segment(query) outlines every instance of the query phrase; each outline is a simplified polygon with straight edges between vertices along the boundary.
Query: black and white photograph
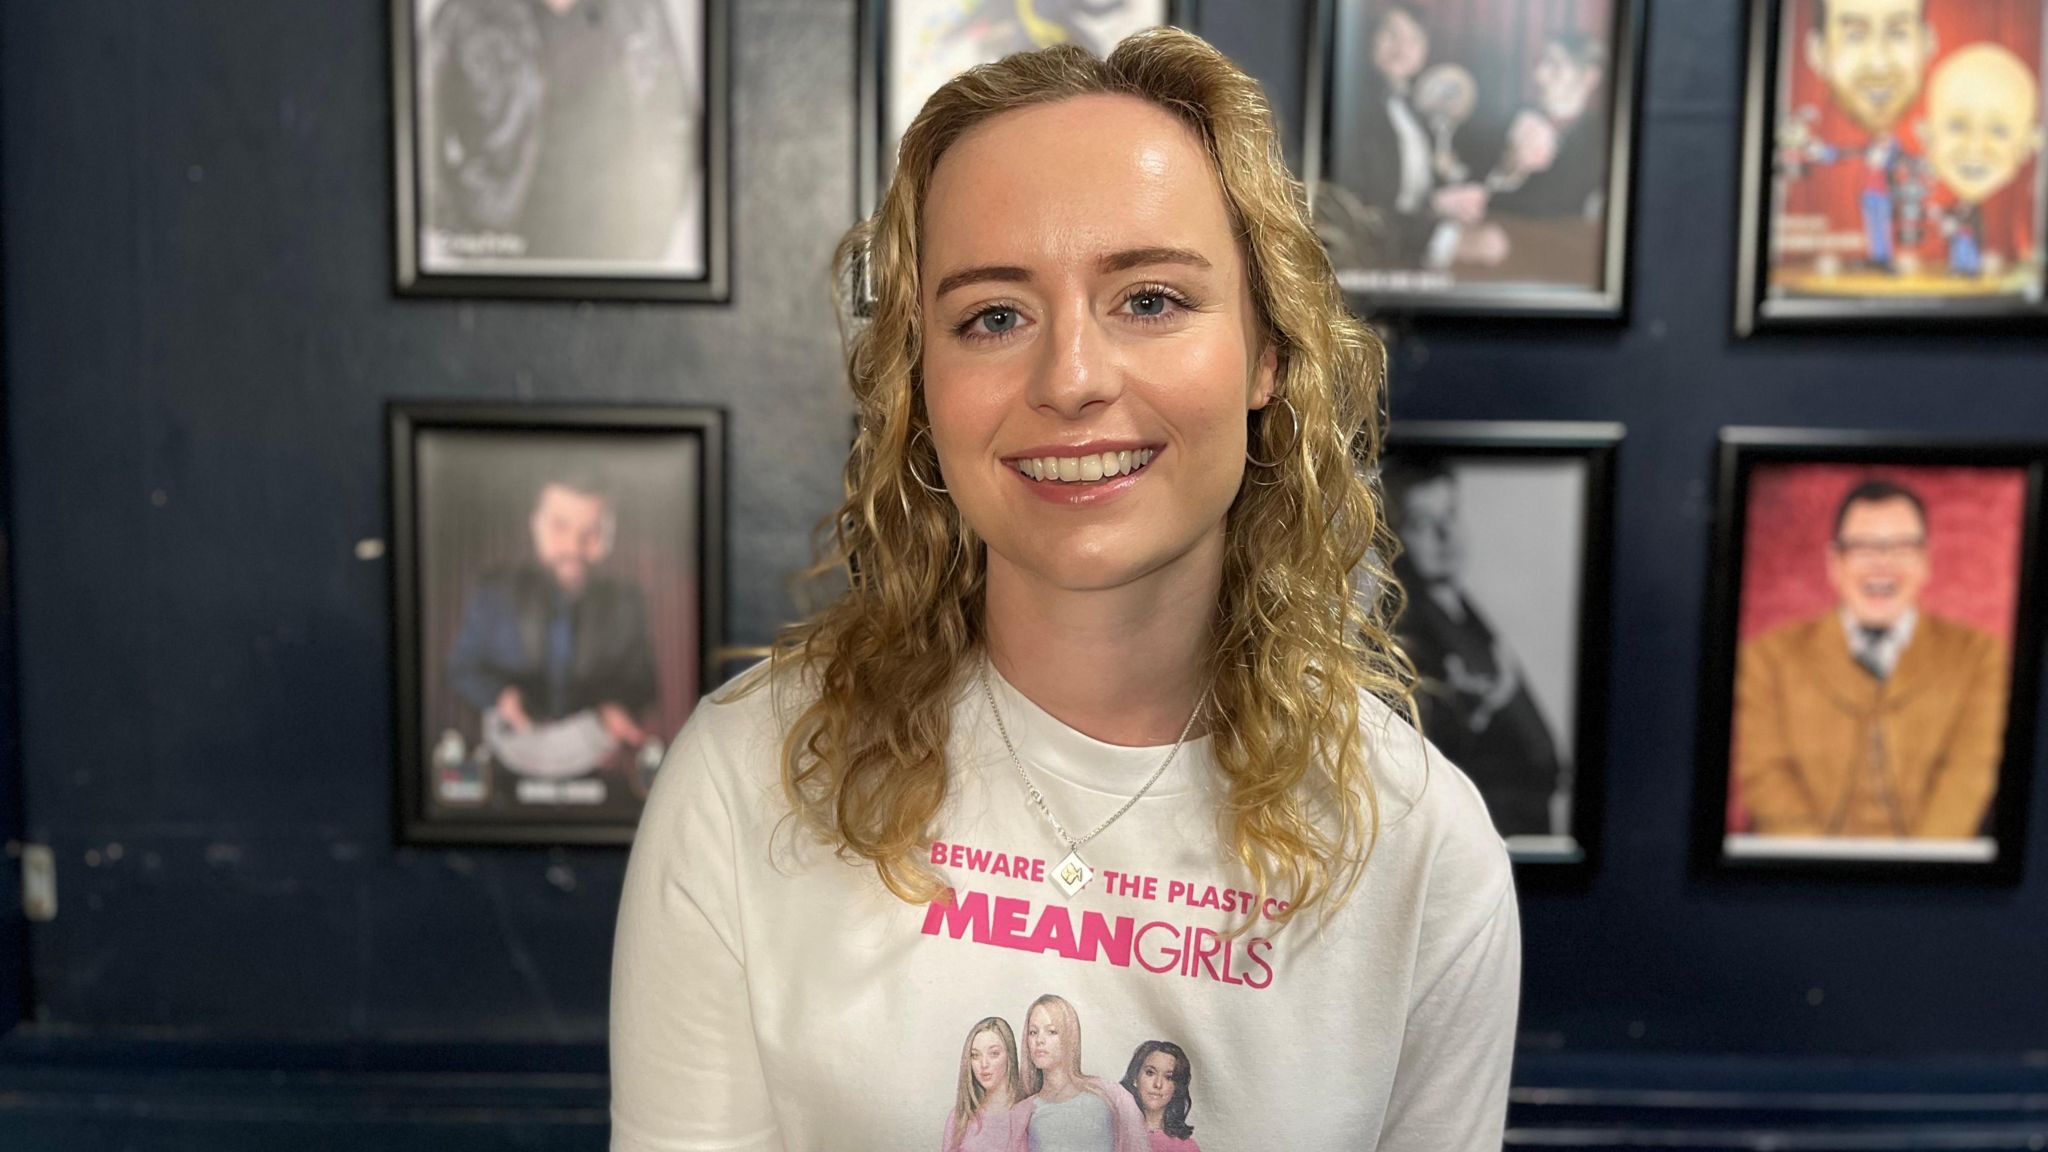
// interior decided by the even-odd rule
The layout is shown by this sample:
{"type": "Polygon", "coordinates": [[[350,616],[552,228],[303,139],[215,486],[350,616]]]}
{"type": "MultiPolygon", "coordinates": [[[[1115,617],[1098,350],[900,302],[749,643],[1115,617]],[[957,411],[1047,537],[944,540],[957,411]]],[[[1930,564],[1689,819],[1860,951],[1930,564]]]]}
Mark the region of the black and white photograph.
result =
{"type": "Polygon", "coordinates": [[[1380,469],[1388,517],[1402,544],[1393,569],[1407,596],[1396,634],[1422,679],[1417,698],[1426,736],[1475,783],[1517,862],[1586,864],[1597,832],[1604,748],[1608,576],[1612,509],[1612,463],[1622,432],[1609,424],[1394,423],[1380,469]]]}
{"type": "Polygon", "coordinates": [[[1623,313],[1635,73],[1642,13],[1635,0],[1323,0],[1313,49],[1304,165],[1317,227],[1347,293],[1369,310],[1617,318],[1623,313]]]}
{"type": "Polygon", "coordinates": [[[722,606],[722,416],[710,409],[394,405],[390,411],[399,671],[400,808],[405,839],[577,843],[626,843],[669,743],[716,676],[722,606]]]}
{"type": "Polygon", "coordinates": [[[928,98],[948,79],[978,64],[992,62],[1012,54],[1070,42],[1105,58],[1119,41],[1131,34],[1170,23],[1185,25],[1191,19],[1193,0],[862,0],[861,104],[863,112],[859,214],[871,214],[892,173],[901,134],[928,98]]]}
{"type": "Polygon", "coordinates": [[[727,282],[726,0],[392,0],[399,288],[408,293],[625,297],[722,300],[727,282]]]}

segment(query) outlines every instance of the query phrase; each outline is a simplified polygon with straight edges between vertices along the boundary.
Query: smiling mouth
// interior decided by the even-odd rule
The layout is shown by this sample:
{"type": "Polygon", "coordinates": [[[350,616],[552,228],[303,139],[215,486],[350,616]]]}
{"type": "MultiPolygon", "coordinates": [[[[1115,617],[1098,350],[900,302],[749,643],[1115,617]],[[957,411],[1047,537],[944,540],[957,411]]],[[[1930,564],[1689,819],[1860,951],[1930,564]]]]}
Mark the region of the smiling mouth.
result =
{"type": "Polygon", "coordinates": [[[1097,453],[1078,456],[1021,458],[1010,462],[1022,475],[1035,481],[1067,483],[1091,483],[1130,474],[1145,468],[1157,456],[1154,449],[1133,450],[1097,453]]]}

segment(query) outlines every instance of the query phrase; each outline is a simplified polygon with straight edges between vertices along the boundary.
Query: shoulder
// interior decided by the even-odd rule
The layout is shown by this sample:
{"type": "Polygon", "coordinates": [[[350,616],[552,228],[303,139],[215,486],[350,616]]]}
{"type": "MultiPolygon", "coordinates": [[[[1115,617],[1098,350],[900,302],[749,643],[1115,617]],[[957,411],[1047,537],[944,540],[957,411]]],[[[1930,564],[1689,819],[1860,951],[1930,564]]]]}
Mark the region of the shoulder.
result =
{"type": "Polygon", "coordinates": [[[783,739],[804,704],[793,674],[772,672],[765,660],[701,699],[668,750],[642,822],[643,828],[658,827],[671,819],[693,819],[691,811],[712,801],[736,819],[750,815],[778,820],[782,814],[781,759],[783,739]]]}
{"type": "Polygon", "coordinates": [[[1739,644],[1738,649],[1739,654],[1769,657],[1781,657],[1793,651],[1807,647],[1824,634],[1823,630],[1832,627],[1839,630],[1841,626],[1837,617],[1830,612],[1777,625],[1739,644]]]}
{"type": "Polygon", "coordinates": [[[644,610],[644,593],[637,583],[611,576],[592,578],[587,595],[605,609],[613,611],[638,612],[644,610]]]}
{"type": "Polygon", "coordinates": [[[1933,645],[1945,648],[1976,653],[1997,651],[2001,646],[1997,638],[1987,632],[1967,623],[1947,617],[1924,614],[1916,626],[1917,634],[1923,634],[1933,645]]]}
{"type": "Polygon", "coordinates": [[[783,739],[815,697],[800,669],[775,669],[771,661],[761,660],[702,697],[678,741],[690,740],[700,754],[726,761],[756,762],[765,757],[770,764],[778,762],[783,739]]]}
{"type": "Polygon", "coordinates": [[[508,600],[516,598],[528,584],[529,570],[522,567],[495,567],[486,570],[475,579],[473,591],[476,596],[508,600]]]}
{"type": "Polygon", "coordinates": [[[1406,717],[1376,697],[1362,693],[1360,711],[1365,758],[1379,812],[1378,833],[1366,870],[1369,877],[1384,854],[1426,872],[1428,888],[1436,894],[1465,894],[1492,907],[1512,884],[1512,873],[1504,843],[1475,784],[1433,744],[1417,733],[1406,717]]]}

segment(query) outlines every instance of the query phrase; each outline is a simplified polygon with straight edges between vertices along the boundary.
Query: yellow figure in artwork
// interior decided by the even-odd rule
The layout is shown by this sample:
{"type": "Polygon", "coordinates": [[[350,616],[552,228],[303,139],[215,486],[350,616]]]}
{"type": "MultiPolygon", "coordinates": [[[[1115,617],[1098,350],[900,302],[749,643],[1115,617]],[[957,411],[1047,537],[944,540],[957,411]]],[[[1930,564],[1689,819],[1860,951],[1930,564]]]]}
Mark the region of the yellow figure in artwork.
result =
{"type": "Polygon", "coordinates": [[[2032,71],[2012,51],[1992,43],[1976,43],[1957,50],[1936,66],[1928,87],[1927,119],[1924,130],[1927,161],[1942,188],[1934,208],[1947,243],[1949,271],[1962,277],[1998,276],[2005,261],[2002,253],[1985,251],[1981,206],[2014,181],[2042,145],[2039,85],[2032,71]]]}
{"type": "Polygon", "coordinates": [[[1019,21],[1036,47],[1042,48],[1065,42],[1068,38],[1066,30],[1059,24],[1038,14],[1031,0],[1016,0],[1016,10],[1019,21]]]}

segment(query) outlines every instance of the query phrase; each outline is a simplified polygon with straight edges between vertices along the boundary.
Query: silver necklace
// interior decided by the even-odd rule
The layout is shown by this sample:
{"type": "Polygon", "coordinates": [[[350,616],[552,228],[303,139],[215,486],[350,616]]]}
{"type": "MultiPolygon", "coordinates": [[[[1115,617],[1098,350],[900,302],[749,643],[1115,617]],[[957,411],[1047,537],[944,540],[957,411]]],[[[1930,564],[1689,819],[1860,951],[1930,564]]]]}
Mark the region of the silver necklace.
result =
{"type": "Polygon", "coordinates": [[[1079,850],[1132,808],[1163,775],[1176,758],[1193,728],[1208,694],[1206,683],[1181,734],[1161,764],[1139,789],[1118,809],[1085,835],[1078,838],[1071,836],[1050,809],[1041,791],[1031,780],[1005,727],[988,678],[988,659],[985,655],[979,679],[1000,736],[1029,798],[1070,851],[1052,870],[1052,883],[1070,900],[1092,880],[1095,871],[1080,857],[1079,850]]]}

